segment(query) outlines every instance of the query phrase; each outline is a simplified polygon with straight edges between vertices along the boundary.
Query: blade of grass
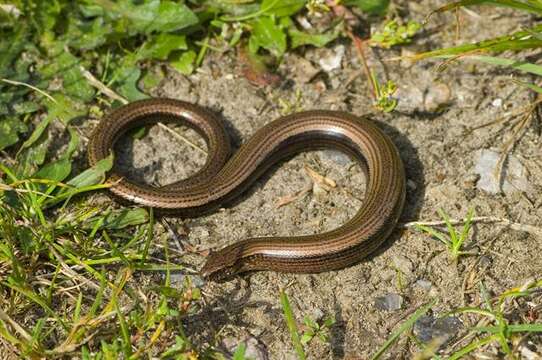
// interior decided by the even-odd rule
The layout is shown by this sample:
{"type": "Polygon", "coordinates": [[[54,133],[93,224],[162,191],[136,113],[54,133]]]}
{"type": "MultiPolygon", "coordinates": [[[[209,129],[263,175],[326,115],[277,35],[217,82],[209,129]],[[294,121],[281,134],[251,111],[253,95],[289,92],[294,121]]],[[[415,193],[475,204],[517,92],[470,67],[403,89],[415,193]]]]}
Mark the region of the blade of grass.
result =
{"type": "MultiPolygon", "coordinates": [[[[455,250],[459,241],[458,236],[457,238],[457,233],[454,227],[451,223],[449,216],[440,208],[439,207],[438,212],[439,216],[443,219],[446,225],[450,238],[450,239],[452,250],[455,250]]],[[[455,257],[455,252],[454,255],[455,257]]]]}
{"type": "Polygon", "coordinates": [[[461,358],[465,355],[471,352],[480,347],[496,340],[497,340],[497,337],[493,335],[494,336],[489,336],[482,339],[478,341],[470,343],[461,349],[454,353],[450,355],[449,360],[456,360],[461,358]]]}
{"type": "Polygon", "coordinates": [[[524,61],[491,56],[473,55],[468,55],[464,58],[467,60],[473,60],[478,61],[492,65],[496,66],[500,66],[507,67],[523,72],[530,73],[535,75],[542,76],[542,66],[524,61]]]}
{"type": "Polygon", "coordinates": [[[140,262],[143,266],[145,262],[148,254],[149,247],[153,237],[154,219],[154,213],[152,208],[150,208],[149,211],[149,221],[147,229],[147,238],[144,247],[142,257],[140,262]]]}
{"type": "Polygon", "coordinates": [[[437,231],[430,227],[423,225],[417,224],[416,223],[415,228],[420,231],[425,232],[434,237],[443,243],[447,246],[451,245],[449,241],[442,233],[437,231]]]}
{"type": "Polygon", "coordinates": [[[536,38],[531,34],[534,32],[536,33],[542,31],[542,25],[538,25],[526,31],[521,31],[508,35],[471,44],[467,44],[416,54],[408,58],[417,61],[429,58],[456,56],[464,56],[473,55],[477,53],[489,51],[500,52],[507,50],[517,50],[533,48],[538,48],[542,46],[542,40],[536,38]]]}
{"type": "Polygon", "coordinates": [[[307,359],[302,345],[300,339],[293,313],[286,293],[282,289],[280,293],[280,298],[283,309],[284,314],[286,321],[291,337],[292,342],[295,350],[299,359],[302,360],[307,359]]]}
{"type": "MultiPolygon", "coordinates": [[[[542,324],[513,324],[508,326],[507,330],[511,333],[524,332],[542,332],[542,324]]],[[[494,334],[498,333],[501,329],[496,326],[489,326],[485,327],[476,327],[471,330],[481,332],[485,332],[489,333],[494,334]]]]}
{"type": "Polygon", "coordinates": [[[430,13],[428,17],[436,13],[446,12],[452,10],[462,7],[477,5],[491,5],[495,6],[511,8],[517,10],[525,11],[533,13],[533,14],[542,15],[542,4],[538,5],[535,3],[531,2],[528,4],[522,1],[510,0],[463,0],[448,4],[437,9],[430,13]]]}
{"type": "Polygon", "coordinates": [[[237,348],[233,356],[233,359],[231,360],[245,360],[246,344],[244,343],[240,343],[237,347],[237,348]]]}
{"type": "Polygon", "coordinates": [[[435,299],[430,302],[422,307],[421,307],[404,322],[387,340],[371,358],[371,360],[375,360],[379,359],[398,338],[401,334],[410,329],[418,319],[422,316],[435,304],[437,300],[435,299]]]}
{"type": "Polygon", "coordinates": [[[130,335],[128,327],[126,321],[122,312],[119,307],[117,302],[116,295],[114,295],[112,300],[114,304],[115,311],[119,320],[120,329],[121,329],[122,340],[122,344],[124,351],[125,358],[129,358],[132,353],[130,335]]]}
{"type": "MultiPolygon", "coordinates": [[[[542,95],[542,87],[540,87],[534,84],[527,83],[512,79],[515,83],[521,86],[525,87],[534,91],[542,95]]],[[[542,73],[541,74],[542,76],[542,73]]]]}

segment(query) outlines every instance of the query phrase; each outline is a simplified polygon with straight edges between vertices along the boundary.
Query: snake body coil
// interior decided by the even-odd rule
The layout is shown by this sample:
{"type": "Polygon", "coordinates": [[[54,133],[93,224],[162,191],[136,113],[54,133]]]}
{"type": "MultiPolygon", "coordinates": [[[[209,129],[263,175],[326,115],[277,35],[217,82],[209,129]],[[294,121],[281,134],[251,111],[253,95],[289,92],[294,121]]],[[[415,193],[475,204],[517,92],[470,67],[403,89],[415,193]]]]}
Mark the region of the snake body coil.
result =
{"type": "Polygon", "coordinates": [[[135,102],[116,109],[103,119],[95,130],[88,147],[89,161],[92,166],[110,154],[116,141],[129,129],[158,121],[177,122],[193,128],[206,140],[209,155],[204,166],[193,177],[162,187],[153,187],[132,182],[111,171],[109,175],[110,189],[115,195],[141,205],[186,216],[195,216],[211,210],[234,199],[249,187],[253,181],[275,163],[295,153],[308,150],[332,147],[348,153],[362,164],[368,175],[366,195],[361,208],[351,220],[337,229],[319,234],[294,237],[271,237],[247,239],[228,246],[211,254],[201,272],[204,276],[217,279],[252,270],[311,273],[339,269],[355,264],[375,250],[389,235],[395,226],[403,207],[405,196],[405,180],[404,169],[396,148],[389,138],[369,120],[359,118],[344,112],[319,110],[302,112],[282,117],[261,128],[230,158],[230,147],[228,137],[221,123],[209,112],[192,104],[170,99],[153,99],[135,102]]]}

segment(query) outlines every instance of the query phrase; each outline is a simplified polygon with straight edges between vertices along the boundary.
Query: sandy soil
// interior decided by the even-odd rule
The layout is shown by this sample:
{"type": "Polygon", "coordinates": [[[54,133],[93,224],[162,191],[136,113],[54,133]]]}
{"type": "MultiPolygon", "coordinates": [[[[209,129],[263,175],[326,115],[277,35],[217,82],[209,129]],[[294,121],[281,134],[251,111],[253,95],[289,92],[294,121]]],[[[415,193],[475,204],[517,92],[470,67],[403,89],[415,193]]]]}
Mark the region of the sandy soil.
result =
{"type": "MultiPolygon", "coordinates": [[[[542,189],[542,169],[541,144],[536,126],[531,126],[512,152],[527,170],[528,189],[504,194],[489,194],[478,189],[475,168],[479,149],[499,150],[510,134],[510,129],[495,124],[470,133],[466,130],[498,118],[505,113],[526,105],[533,98],[510,81],[506,71],[470,63],[453,64],[444,72],[437,71],[434,62],[410,63],[381,61],[406,51],[415,52],[455,43],[455,19],[450,14],[434,17],[413,45],[395,50],[369,52],[370,64],[382,79],[389,78],[398,84],[399,107],[390,115],[377,112],[372,106],[371,91],[350,42],[337,41],[330,49],[309,49],[299,55],[288,55],[278,70],[286,83],[277,89],[257,89],[242,77],[233,55],[209,56],[200,71],[186,78],[170,71],[152,94],[191,101],[211,109],[224,119],[237,146],[263,125],[280,116],[280,100],[296,104],[296,91],[300,92],[299,108],[338,109],[372,117],[400,148],[408,179],[407,205],[400,221],[438,220],[437,209],[442,207],[452,218],[461,218],[473,207],[478,215],[491,215],[542,227],[542,201],[538,195],[542,189]],[[334,55],[342,45],[347,48],[340,67],[330,72],[321,71],[308,83],[302,69],[308,60],[318,70],[318,59],[334,55]]],[[[383,343],[393,329],[417,308],[435,297],[439,302],[431,309],[436,316],[461,305],[478,305],[480,280],[494,295],[542,274],[542,239],[526,233],[494,225],[477,225],[466,246],[479,255],[462,258],[456,266],[441,243],[414,230],[396,231],[384,248],[365,262],[343,270],[315,275],[298,275],[261,272],[243,276],[225,284],[203,283],[207,306],[185,322],[186,329],[202,344],[211,341],[220,330],[219,341],[225,349],[250,338],[252,349],[273,359],[295,358],[279,300],[279,288],[285,288],[300,324],[305,314],[318,318],[334,316],[338,322],[333,326],[329,345],[315,340],[307,347],[310,358],[365,358],[383,343]],[[403,299],[401,310],[381,311],[374,303],[377,297],[398,293],[403,299]]],[[[332,229],[346,222],[360,206],[364,191],[364,177],[360,167],[341,154],[331,151],[303,153],[277,167],[257,182],[238,204],[208,216],[188,220],[168,219],[174,228],[188,231],[185,242],[199,249],[221,247],[250,236],[310,234],[332,229]],[[278,201],[312,185],[304,169],[305,165],[336,181],[338,186],[327,193],[309,193],[277,209],[278,201]]],[[[205,161],[205,154],[192,148],[156,126],[141,140],[127,140],[120,145],[119,165],[130,178],[156,184],[166,184],[190,175],[205,161]]],[[[463,39],[478,40],[520,28],[532,20],[506,11],[476,9],[478,17],[461,11],[463,39]]],[[[443,3],[438,1],[404,2],[399,14],[404,18],[423,20],[427,10],[443,3]]],[[[386,356],[391,359],[410,358],[416,351],[414,345],[404,337],[386,356]]],[[[194,255],[182,258],[197,270],[206,259],[194,255]]],[[[206,147],[194,133],[184,132],[185,136],[206,147]]],[[[458,324],[458,332],[468,324],[458,324]]],[[[540,337],[532,341],[542,344],[540,337]]]]}

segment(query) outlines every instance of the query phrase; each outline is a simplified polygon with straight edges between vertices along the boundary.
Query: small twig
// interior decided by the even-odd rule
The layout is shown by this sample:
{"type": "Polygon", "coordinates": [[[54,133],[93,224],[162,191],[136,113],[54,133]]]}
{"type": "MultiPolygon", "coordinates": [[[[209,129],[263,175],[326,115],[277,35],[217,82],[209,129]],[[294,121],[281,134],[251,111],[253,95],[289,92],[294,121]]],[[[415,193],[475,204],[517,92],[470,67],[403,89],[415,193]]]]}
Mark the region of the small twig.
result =
{"type": "Polygon", "coordinates": [[[124,104],[128,104],[128,100],[124,98],[115,92],[104,84],[99,80],[91,73],[82,66],[80,66],[80,71],[81,69],[82,74],[89,83],[90,85],[94,87],[103,94],[114,100],[116,100],[124,104]]]}
{"type": "Polygon", "coordinates": [[[25,341],[30,342],[32,341],[32,336],[27,332],[16,322],[1,308],[0,309],[0,320],[12,326],[25,340],[25,341]]]}
{"type": "Polygon", "coordinates": [[[176,130],[171,129],[162,123],[158,123],[158,126],[165,130],[171,134],[178,139],[179,139],[186,143],[190,146],[204,154],[207,155],[207,151],[191,141],[182,135],[175,131],[176,130]]]}
{"type": "Polygon", "coordinates": [[[376,100],[378,96],[378,90],[375,84],[364,52],[363,44],[363,40],[348,30],[347,33],[354,43],[359,57],[363,66],[364,71],[369,82],[373,90],[373,96],[376,100]]]}
{"type": "MultiPolygon", "coordinates": [[[[536,236],[542,237],[542,228],[531,225],[524,224],[513,222],[507,219],[500,218],[489,216],[482,216],[478,217],[473,217],[471,220],[472,223],[495,224],[508,227],[513,230],[520,231],[524,231],[536,236]]],[[[412,222],[404,223],[400,225],[402,228],[407,229],[412,228],[418,225],[433,226],[441,226],[447,224],[443,221],[421,221],[417,222],[412,222]]],[[[462,224],[467,220],[463,219],[450,219],[451,225],[457,225],[462,224]]]]}
{"type": "Polygon", "coordinates": [[[26,83],[2,78],[0,80],[4,82],[12,85],[23,86],[27,87],[41,94],[47,98],[54,103],[57,104],[57,101],[50,95],[44,91],[38,88],[26,83]]]}

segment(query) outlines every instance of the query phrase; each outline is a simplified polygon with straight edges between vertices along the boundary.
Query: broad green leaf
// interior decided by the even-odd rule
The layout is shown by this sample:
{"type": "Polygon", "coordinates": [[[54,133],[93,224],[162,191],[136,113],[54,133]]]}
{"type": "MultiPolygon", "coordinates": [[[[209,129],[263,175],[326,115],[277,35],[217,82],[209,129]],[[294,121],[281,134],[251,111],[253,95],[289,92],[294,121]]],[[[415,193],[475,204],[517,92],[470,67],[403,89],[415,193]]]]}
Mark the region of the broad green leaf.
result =
{"type": "Polygon", "coordinates": [[[249,15],[258,12],[260,8],[260,4],[255,2],[248,2],[244,3],[238,2],[233,2],[221,0],[205,0],[204,5],[208,8],[210,12],[217,14],[225,14],[230,15],[236,17],[240,17],[249,15]]]}
{"type": "Polygon", "coordinates": [[[357,7],[363,11],[373,15],[384,15],[387,10],[391,0],[345,0],[344,4],[349,6],[353,6],[357,7]]]}
{"type": "Polygon", "coordinates": [[[60,16],[62,9],[60,2],[56,1],[38,1],[32,4],[36,7],[33,12],[35,24],[38,28],[39,32],[42,34],[52,31],[58,21],[62,19],[62,16],[60,16]]]}
{"type": "Polygon", "coordinates": [[[68,144],[68,146],[66,150],[62,156],[62,159],[70,159],[73,154],[77,149],[79,144],[80,139],[79,136],[72,126],[68,127],[68,131],[70,135],[70,140],[68,144]]]}
{"type": "Polygon", "coordinates": [[[174,68],[183,74],[188,75],[193,72],[197,55],[194,51],[190,50],[182,53],[179,58],[170,62],[173,68],[174,68]]]}
{"type": "Polygon", "coordinates": [[[48,121],[57,120],[61,121],[64,125],[68,125],[70,121],[77,117],[85,115],[87,110],[81,104],[76,102],[71,98],[67,96],[62,93],[56,93],[53,95],[54,101],[49,101],[45,102],[46,107],[48,113],[46,118],[48,121]]]}
{"type": "Polygon", "coordinates": [[[71,162],[67,159],[63,159],[47,164],[40,169],[37,173],[35,173],[33,177],[40,179],[46,179],[58,182],[62,181],[68,177],[71,171],[71,162]]]}
{"type": "Polygon", "coordinates": [[[149,92],[154,88],[159,85],[162,80],[163,80],[165,75],[162,71],[157,72],[151,71],[147,71],[142,77],[140,81],[140,83],[142,87],[145,92],[149,92]]]}
{"type": "Polygon", "coordinates": [[[149,0],[137,5],[129,1],[123,1],[114,9],[124,17],[130,21],[130,29],[139,33],[166,32],[178,31],[187,27],[195,25],[199,22],[198,18],[185,4],[164,0],[149,0]]]}
{"type": "Polygon", "coordinates": [[[5,119],[0,120],[0,150],[2,150],[9,146],[13,145],[18,142],[19,138],[19,133],[27,131],[27,126],[16,117],[3,118],[5,119]]]}
{"type": "Polygon", "coordinates": [[[37,125],[32,133],[28,139],[24,142],[19,151],[21,151],[33,145],[44,133],[50,123],[51,119],[49,116],[45,118],[37,125]]]}
{"type": "Polygon", "coordinates": [[[133,101],[148,98],[148,96],[142,92],[140,90],[137,84],[139,79],[141,75],[141,70],[135,65],[118,68],[115,74],[116,83],[119,84],[117,88],[118,92],[124,97],[130,101],[133,101]]]}
{"type": "Polygon", "coordinates": [[[286,49],[286,36],[283,30],[275,24],[274,18],[262,16],[252,23],[253,27],[252,33],[249,42],[249,50],[254,53],[256,53],[260,47],[265,49],[275,56],[279,57],[283,55],[286,49]]]}
{"type": "Polygon", "coordinates": [[[23,101],[12,105],[14,110],[16,114],[26,114],[33,113],[39,110],[41,106],[37,103],[33,101],[23,101]]]}
{"type": "Polygon", "coordinates": [[[108,41],[108,36],[113,32],[113,28],[111,22],[105,22],[102,16],[89,21],[81,21],[78,19],[70,19],[70,26],[67,31],[66,36],[69,46],[81,50],[92,50],[104,44],[108,41]]]}
{"type": "Polygon", "coordinates": [[[51,57],[51,61],[44,66],[38,68],[39,73],[44,79],[49,80],[56,78],[61,78],[63,81],[63,92],[72,97],[85,102],[90,101],[94,97],[95,91],[82,74],[80,67],[82,65],[81,60],[65,50],[61,44],[57,44],[56,48],[49,50],[49,56],[51,57]]]}
{"type": "Polygon", "coordinates": [[[25,148],[21,148],[17,156],[18,163],[17,166],[17,174],[22,178],[26,177],[34,173],[40,165],[42,165],[44,162],[48,147],[51,141],[47,133],[41,132],[39,136],[32,142],[31,146],[25,148]]]}
{"type": "Polygon", "coordinates": [[[273,15],[279,17],[289,16],[294,14],[303,8],[306,2],[305,0],[263,0],[261,4],[260,9],[265,15],[273,15]]]}
{"type": "Polygon", "coordinates": [[[0,116],[4,116],[11,115],[11,109],[7,106],[15,101],[12,99],[16,96],[13,92],[9,92],[7,91],[5,85],[4,87],[0,86],[0,116]]]}
{"type": "Polygon", "coordinates": [[[113,164],[113,153],[106,158],[101,160],[92,167],[84,171],[78,175],[66,183],[77,188],[94,185],[103,182],[105,178],[106,173],[112,168],[113,164]]]}
{"type": "Polygon", "coordinates": [[[162,33],[145,44],[142,50],[138,53],[138,57],[142,59],[151,58],[162,60],[166,60],[172,51],[179,50],[187,50],[186,36],[182,35],[170,34],[166,33],[162,33]]]}
{"type": "Polygon", "coordinates": [[[26,26],[20,26],[14,30],[9,41],[0,41],[0,78],[12,78],[11,67],[12,63],[16,60],[27,45],[27,37],[28,35],[26,26]]]}
{"type": "Polygon", "coordinates": [[[290,37],[291,41],[291,47],[294,48],[305,45],[312,45],[318,47],[322,47],[326,45],[330,42],[336,39],[340,34],[342,30],[342,22],[330,30],[324,33],[318,34],[311,34],[304,32],[300,31],[293,26],[288,29],[288,33],[290,37]]]}

